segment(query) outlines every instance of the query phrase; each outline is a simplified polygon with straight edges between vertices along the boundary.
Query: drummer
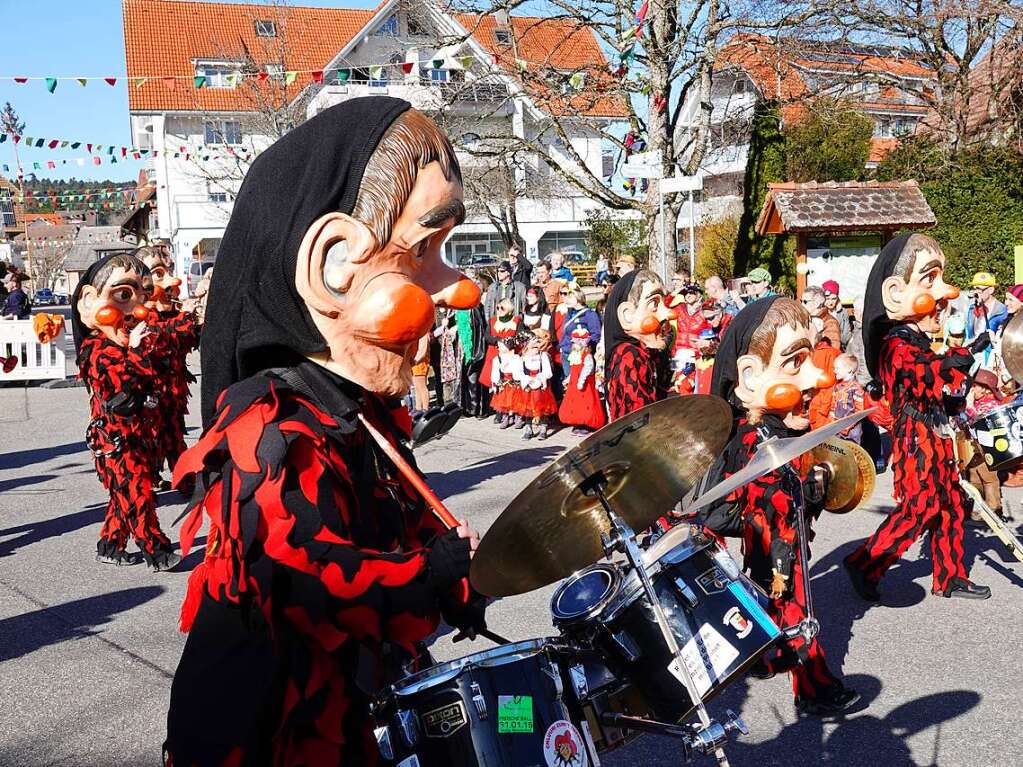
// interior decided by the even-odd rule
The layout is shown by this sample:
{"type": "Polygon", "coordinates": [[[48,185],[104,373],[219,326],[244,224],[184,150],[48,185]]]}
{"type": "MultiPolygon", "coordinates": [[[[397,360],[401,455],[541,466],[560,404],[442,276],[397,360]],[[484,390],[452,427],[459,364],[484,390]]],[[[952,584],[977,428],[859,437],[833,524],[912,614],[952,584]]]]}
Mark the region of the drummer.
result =
{"type": "MultiPolygon", "coordinates": [[[[735,431],[724,451],[724,475],[734,474],[748,464],[761,440],[773,437],[787,437],[809,429],[808,404],[817,386],[834,384],[812,362],[814,332],[808,312],[798,301],[773,295],[750,304],[737,314],[721,338],[710,391],[729,402],[737,412],[735,431]]],[[[776,470],[741,488],[728,498],[742,514],[745,562],[751,578],[771,596],[770,616],[782,627],[796,626],[808,616],[802,574],[805,565],[800,554],[794,489],[782,470],[776,470]]],[[[796,708],[805,715],[832,716],[853,708],[861,697],[829,669],[819,639],[800,636],[785,640],[777,657],[766,659],[753,673],[763,678],[787,671],[791,673],[796,708]]],[[[818,481],[804,480],[808,511],[812,511],[811,496],[820,501],[823,493],[818,481]]]]}

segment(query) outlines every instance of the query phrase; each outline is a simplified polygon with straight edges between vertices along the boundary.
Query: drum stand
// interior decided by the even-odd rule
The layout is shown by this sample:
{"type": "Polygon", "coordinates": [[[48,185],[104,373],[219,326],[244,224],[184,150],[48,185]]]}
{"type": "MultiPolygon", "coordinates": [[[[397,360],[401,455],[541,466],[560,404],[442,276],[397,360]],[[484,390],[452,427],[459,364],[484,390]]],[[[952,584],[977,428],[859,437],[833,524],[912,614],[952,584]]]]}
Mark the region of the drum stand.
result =
{"type": "Polygon", "coordinates": [[[601,536],[606,557],[617,551],[624,553],[639,577],[665,643],[675,659],[672,665],[676,676],[683,684],[700,718],[700,727],[687,726],[610,713],[603,716],[608,725],[663,734],[679,737],[684,745],[686,759],[695,751],[704,754],[714,754],[720,767],[728,767],[729,763],[722,747],[733,733],[747,734],[748,730],[742,720],[729,711],[727,720],[723,725],[711,719],[704,705],[675,636],[669,626],[662,606],[651,581],[634,531],[612,508],[605,493],[607,481],[602,472],[586,476],[579,466],[580,473],[585,477],[579,488],[588,495],[597,497],[611,524],[609,533],[601,536]]]}
{"type": "Polygon", "coordinates": [[[810,573],[808,539],[808,526],[806,521],[805,502],[801,479],[797,471],[787,463],[780,469],[790,485],[796,512],[797,531],[801,564],[801,577],[804,593],[806,617],[797,624],[782,629],[784,635],[791,640],[801,635],[808,645],[820,631],[820,625],[814,614],[810,573]]]}

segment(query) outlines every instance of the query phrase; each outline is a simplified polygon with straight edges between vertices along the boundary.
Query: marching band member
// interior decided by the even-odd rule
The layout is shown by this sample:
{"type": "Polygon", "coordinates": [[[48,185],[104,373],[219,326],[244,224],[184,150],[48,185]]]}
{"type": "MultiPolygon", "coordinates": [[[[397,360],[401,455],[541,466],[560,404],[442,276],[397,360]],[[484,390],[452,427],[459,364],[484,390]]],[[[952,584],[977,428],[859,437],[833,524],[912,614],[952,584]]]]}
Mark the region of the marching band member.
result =
{"type": "Polygon", "coordinates": [[[153,366],[153,335],[146,323],[149,274],[143,263],[132,255],[116,254],[98,260],[85,271],[72,296],[72,324],[80,376],[89,393],[91,418],[85,438],[95,457],[96,472],[110,496],[97,550],[97,561],[123,566],[140,562],[126,551],[128,537],[133,537],[141,549],[142,557],[153,570],[169,570],[181,561],[158,523],[151,471],[152,433],[146,413],[155,407],[156,372],[153,366]]]}
{"type": "MultiPolygon", "coordinates": [[[[844,560],[856,592],[867,601],[879,602],[878,584],[890,566],[924,533],[930,532],[933,573],[931,593],[946,597],[989,598],[991,589],[970,582],[963,562],[964,500],[959,484],[947,398],[964,398],[974,355],[962,347],[951,346],[945,354],[932,352],[930,335],[941,331],[941,318],[950,300],[959,296],[958,289],[944,282],[945,257],[937,241],[922,234],[906,234],[886,243],[867,280],[862,331],[867,365],[875,387],[887,400],[894,419],[892,459],[896,508],[866,542],[844,560]]],[[[973,351],[982,351],[991,344],[986,331],[974,342],[973,351]]]]}
{"type": "Polygon", "coordinates": [[[431,120],[399,99],[356,98],[323,111],[276,142],[255,160],[239,193],[219,252],[202,341],[204,435],[178,460],[175,482],[194,475],[198,486],[181,534],[185,552],[205,520],[209,526],[205,560],[190,577],[180,620],[189,634],[172,686],[165,762],[174,766],[230,764],[373,765],[378,759],[369,710],[370,696],[388,679],[388,659],[400,668],[441,619],[470,632],[483,627],[483,601],[468,588],[468,566],[479,538],[464,523],[451,531],[435,520],[407,477],[395,468],[374,434],[414,461],[402,445],[411,428],[407,410],[396,400],[408,392],[416,343],[432,326],[436,305],[467,309],[479,303],[479,288],[443,263],[439,252],[450,230],[465,217],[459,168],[452,145],[431,120]]]}
{"type": "MultiPolygon", "coordinates": [[[[817,386],[829,384],[812,360],[814,334],[808,312],[795,300],[772,295],[749,304],[736,315],[721,339],[713,371],[712,392],[732,404],[739,414],[733,435],[724,450],[724,476],[734,474],[748,464],[760,442],[771,437],[788,437],[809,429],[808,402],[817,386]]],[[[779,468],[735,491],[728,499],[741,516],[746,568],[752,579],[770,595],[770,615],[782,628],[799,624],[807,615],[802,571],[810,565],[801,559],[796,505],[799,492],[810,499],[823,496],[814,480],[802,480],[804,487],[792,487],[792,479],[779,468]]],[[[829,669],[818,636],[808,640],[800,634],[781,643],[777,657],[766,658],[759,671],[760,677],[790,671],[797,710],[810,715],[827,716],[847,711],[859,701],[860,695],[849,688],[829,669]]]]}

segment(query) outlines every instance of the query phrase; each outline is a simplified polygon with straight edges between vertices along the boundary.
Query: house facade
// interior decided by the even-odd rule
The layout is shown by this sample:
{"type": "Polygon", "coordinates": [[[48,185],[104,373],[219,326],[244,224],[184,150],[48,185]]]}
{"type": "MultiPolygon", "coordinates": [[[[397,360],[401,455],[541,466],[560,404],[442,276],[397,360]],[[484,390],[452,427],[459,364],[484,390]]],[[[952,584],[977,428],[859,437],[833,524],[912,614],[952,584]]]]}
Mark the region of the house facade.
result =
{"type": "Polygon", "coordinates": [[[511,204],[528,254],[537,258],[557,248],[585,249],[586,217],[596,204],[559,181],[542,157],[517,149],[507,167],[507,184],[489,183],[487,176],[495,172],[494,152],[476,151],[522,139],[542,145],[549,158],[567,168],[582,161],[595,176],[604,175],[600,129],[625,115],[624,105],[596,98],[559,124],[566,129],[559,135],[549,127],[552,102],[542,90],[525,88],[515,68],[544,65],[567,74],[607,65],[594,34],[553,19],[454,15],[431,3],[411,0],[385,2],[373,10],[263,6],[175,0],[124,0],[124,23],[129,87],[129,108],[134,146],[158,151],[145,170],[156,188],[159,225],[154,235],[171,242],[179,270],[186,273],[192,259],[214,259],[242,179],[253,158],[292,127],[335,104],[369,94],[401,97],[434,117],[451,137],[463,167],[469,218],[448,240],[445,254],[455,263],[478,253],[499,254],[504,247],[491,215],[511,204]],[[202,87],[187,87],[182,78],[201,77],[202,87]]]}

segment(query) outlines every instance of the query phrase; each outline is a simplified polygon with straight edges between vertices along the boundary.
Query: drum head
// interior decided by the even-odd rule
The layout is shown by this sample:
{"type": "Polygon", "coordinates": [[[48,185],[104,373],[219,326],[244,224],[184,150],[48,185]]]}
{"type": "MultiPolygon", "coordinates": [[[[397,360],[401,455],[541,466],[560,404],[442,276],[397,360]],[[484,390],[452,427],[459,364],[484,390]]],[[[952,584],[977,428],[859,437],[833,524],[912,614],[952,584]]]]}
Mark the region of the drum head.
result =
{"type": "Polygon", "coordinates": [[[457,676],[467,669],[474,667],[491,667],[512,663],[536,655],[551,643],[549,639],[540,638],[500,646],[458,659],[435,665],[396,683],[393,688],[395,695],[400,696],[413,695],[434,686],[442,684],[457,676]]]}
{"type": "Polygon", "coordinates": [[[621,578],[616,566],[603,564],[588,568],[567,578],[554,594],[551,601],[551,611],[556,623],[566,623],[594,616],[599,613],[618,590],[621,578]]]}

